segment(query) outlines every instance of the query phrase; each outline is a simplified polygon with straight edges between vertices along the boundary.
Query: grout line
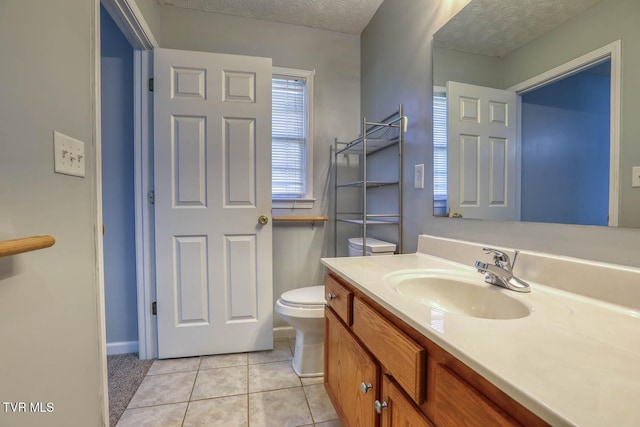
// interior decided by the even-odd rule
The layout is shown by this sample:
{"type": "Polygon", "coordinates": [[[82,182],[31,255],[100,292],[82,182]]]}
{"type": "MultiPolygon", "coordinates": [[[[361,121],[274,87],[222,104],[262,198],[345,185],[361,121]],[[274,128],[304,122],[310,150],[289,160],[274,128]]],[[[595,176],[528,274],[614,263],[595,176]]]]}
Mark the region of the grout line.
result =
{"type": "Polygon", "coordinates": [[[247,410],[247,415],[246,413],[247,421],[247,426],[250,427],[250,414],[251,412],[249,395],[250,389],[250,383],[249,362],[249,355],[247,352],[246,356],[246,360],[247,380],[246,388],[247,410]]]}
{"type": "Polygon", "coordinates": [[[183,419],[181,425],[181,427],[184,427],[184,423],[186,419],[186,415],[188,411],[190,404],[190,402],[187,402],[187,404],[185,408],[185,413],[184,411],[183,419]]]}
{"type": "Polygon", "coordinates": [[[302,387],[305,398],[306,403],[309,410],[309,413],[311,417],[312,425],[315,426],[316,422],[315,423],[315,418],[311,409],[311,404],[310,406],[309,398],[305,389],[303,385],[302,387]]]}
{"type": "Polygon", "coordinates": [[[290,386],[273,389],[250,392],[246,394],[255,394],[266,393],[276,391],[286,390],[290,389],[299,388],[304,388],[304,386],[298,385],[294,386],[290,386]]]}
{"type": "Polygon", "coordinates": [[[180,401],[180,402],[160,403],[146,406],[142,406],[133,408],[127,408],[127,410],[131,410],[146,409],[151,408],[164,406],[175,405],[183,403],[190,403],[187,401],[180,401]]]}
{"type": "Polygon", "coordinates": [[[192,387],[191,392],[190,392],[187,404],[181,425],[181,427],[183,427],[186,420],[186,415],[188,411],[191,401],[197,380],[200,372],[200,368],[202,361],[202,356],[199,356],[198,367],[197,365],[196,373],[192,387]]]}

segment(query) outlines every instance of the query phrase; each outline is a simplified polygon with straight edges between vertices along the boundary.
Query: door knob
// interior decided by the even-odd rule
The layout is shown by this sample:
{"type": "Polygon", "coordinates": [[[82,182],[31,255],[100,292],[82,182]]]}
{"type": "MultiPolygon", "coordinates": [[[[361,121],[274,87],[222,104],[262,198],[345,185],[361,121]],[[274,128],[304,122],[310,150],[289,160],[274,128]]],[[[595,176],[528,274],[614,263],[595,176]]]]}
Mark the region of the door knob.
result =
{"type": "Polygon", "coordinates": [[[269,221],[269,219],[267,215],[260,215],[258,218],[258,223],[262,225],[266,225],[269,221]]]}

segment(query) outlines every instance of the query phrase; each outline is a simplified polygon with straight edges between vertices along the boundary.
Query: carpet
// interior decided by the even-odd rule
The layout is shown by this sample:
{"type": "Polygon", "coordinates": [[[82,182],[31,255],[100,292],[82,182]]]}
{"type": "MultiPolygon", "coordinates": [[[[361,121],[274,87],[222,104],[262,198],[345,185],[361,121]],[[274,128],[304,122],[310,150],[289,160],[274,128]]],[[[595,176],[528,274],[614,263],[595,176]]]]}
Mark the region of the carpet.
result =
{"type": "Polygon", "coordinates": [[[122,415],[145,376],[154,360],[139,360],[136,353],[127,354],[111,355],[107,356],[108,381],[109,397],[109,407],[110,427],[115,427],[118,421],[122,415]]]}

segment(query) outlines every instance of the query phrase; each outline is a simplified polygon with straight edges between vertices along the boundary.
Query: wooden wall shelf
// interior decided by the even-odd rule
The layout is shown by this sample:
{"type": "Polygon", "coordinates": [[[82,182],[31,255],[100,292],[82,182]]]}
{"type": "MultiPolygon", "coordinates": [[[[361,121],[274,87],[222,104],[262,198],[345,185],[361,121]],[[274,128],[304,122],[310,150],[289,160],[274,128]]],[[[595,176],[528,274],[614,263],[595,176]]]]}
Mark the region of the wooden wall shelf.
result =
{"type": "Polygon", "coordinates": [[[273,218],[273,222],[324,222],[328,221],[328,216],[278,216],[273,218]]]}
{"type": "Polygon", "coordinates": [[[328,216],[275,216],[271,219],[273,219],[274,223],[278,222],[283,223],[297,224],[304,223],[310,223],[312,229],[314,229],[316,222],[328,222],[328,216]]]}
{"type": "Polygon", "coordinates": [[[35,236],[10,240],[0,241],[0,257],[4,257],[18,254],[30,251],[47,248],[52,246],[56,243],[54,237],[46,235],[44,236],[35,236]]]}

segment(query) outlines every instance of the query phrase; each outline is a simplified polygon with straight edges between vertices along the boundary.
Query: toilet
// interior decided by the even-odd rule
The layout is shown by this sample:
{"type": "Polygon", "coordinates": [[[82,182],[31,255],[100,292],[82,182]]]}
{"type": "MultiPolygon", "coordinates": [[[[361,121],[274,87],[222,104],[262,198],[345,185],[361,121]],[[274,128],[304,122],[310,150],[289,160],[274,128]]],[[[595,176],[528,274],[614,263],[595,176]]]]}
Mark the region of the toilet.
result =
{"type": "Polygon", "coordinates": [[[285,322],[294,328],[296,335],[295,350],[292,365],[294,371],[300,377],[314,377],[323,375],[324,367],[324,307],[325,303],[324,286],[310,286],[287,291],[282,294],[276,303],[275,310],[285,322]]]}
{"type": "MultiPolygon", "coordinates": [[[[392,255],[395,253],[396,248],[395,244],[368,237],[366,240],[366,252],[367,256],[392,255]]],[[[363,255],[363,237],[348,238],[348,253],[350,257],[363,255]]]]}
{"type": "MultiPolygon", "coordinates": [[[[325,287],[321,285],[295,289],[284,292],[276,302],[275,310],[286,323],[294,328],[296,336],[295,350],[292,362],[292,368],[299,377],[313,377],[322,376],[324,371],[324,321],[325,287]]],[[[366,238],[367,255],[393,255],[397,245],[372,238],[366,238]]],[[[362,256],[362,238],[350,238],[349,243],[349,256],[362,256]]]]}

